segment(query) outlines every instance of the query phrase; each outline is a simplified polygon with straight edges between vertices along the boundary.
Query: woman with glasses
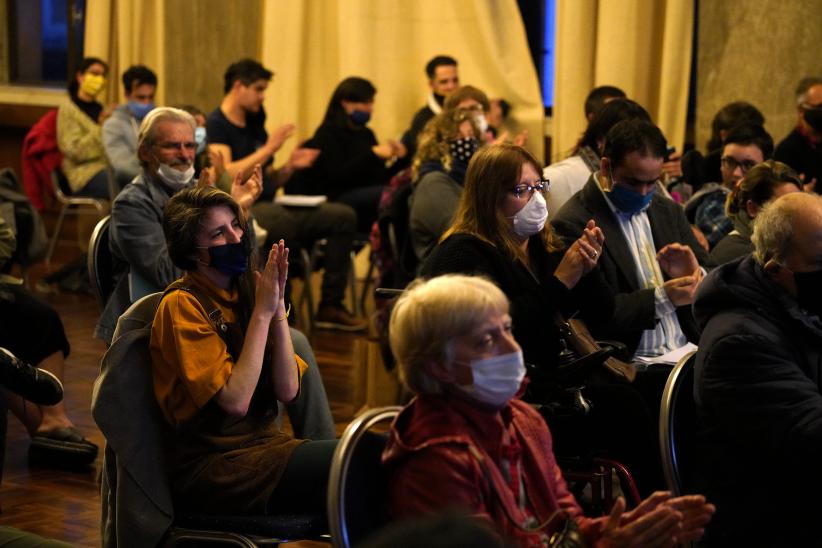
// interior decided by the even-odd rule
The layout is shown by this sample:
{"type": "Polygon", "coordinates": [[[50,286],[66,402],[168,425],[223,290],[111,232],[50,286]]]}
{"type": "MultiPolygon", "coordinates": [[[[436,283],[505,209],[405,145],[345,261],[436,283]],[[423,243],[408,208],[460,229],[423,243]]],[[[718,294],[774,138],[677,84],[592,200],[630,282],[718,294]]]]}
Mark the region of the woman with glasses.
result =
{"type": "MultiPolygon", "coordinates": [[[[469,164],[462,196],[454,221],[421,269],[421,275],[426,278],[452,273],[484,276],[496,284],[509,300],[514,336],[521,346],[525,363],[530,365],[529,399],[552,405],[557,392],[553,387],[568,388],[559,368],[567,345],[557,324],[565,319],[579,316],[593,329],[608,323],[614,311],[614,300],[597,268],[605,236],[593,221],[589,221],[579,238],[566,249],[548,222],[548,212],[545,199],[550,184],[541,177],[542,168],[533,156],[521,146],[499,143],[478,151],[469,164]]],[[[646,496],[663,485],[654,421],[646,403],[635,389],[602,372],[600,367],[585,378],[583,396],[591,400],[594,409],[589,414],[551,421],[558,453],[564,455],[604,454],[623,462],[633,473],[641,493],[646,496]]]]}
{"type": "Polygon", "coordinates": [[[773,152],[773,140],[761,125],[738,125],[729,131],[723,142],[720,163],[721,182],[706,183],[685,205],[686,216],[704,235],[711,248],[733,229],[732,221],[725,213],[725,204],[727,196],[752,167],[770,158],[773,152]]]}
{"type": "Polygon", "coordinates": [[[719,241],[711,252],[711,259],[717,264],[722,264],[751,253],[754,247],[751,241],[754,220],[760,210],[766,203],[787,193],[802,191],[802,184],[796,172],[785,164],[773,160],[769,160],[747,170],[744,178],[737,182],[734,188],[727,197],[725,208],[728,217],[733,223],[733,230],[719,241]]]}

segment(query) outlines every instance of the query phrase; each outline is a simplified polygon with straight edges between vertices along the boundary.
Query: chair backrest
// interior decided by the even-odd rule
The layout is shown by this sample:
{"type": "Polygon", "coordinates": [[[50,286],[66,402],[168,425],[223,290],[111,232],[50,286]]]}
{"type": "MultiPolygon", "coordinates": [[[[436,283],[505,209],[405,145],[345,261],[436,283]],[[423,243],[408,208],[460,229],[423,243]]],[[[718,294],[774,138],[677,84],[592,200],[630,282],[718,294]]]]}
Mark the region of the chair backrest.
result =
{"type": "Polygon", "coordinates": [[[379,434],[368,431],[376,424],[394,419],[401,409],[398,405],[369,410],[356,417],[345,430],[340,439],[332,460],[328,488],[328,520],[333,544],[336,548],[349,547],[361,541],[386,523],[387,477],[381,462],[381,455],[387,440],[387,434],[379,434]]]}
{"type": "Polygon", "coordinates": [[[691,352],[681,358],[671,372],[666,383],[661,401],[659,432],[661,454],[664,474],[668,488],[675,496],[690,492],[689,488],[693,485],[692,478],[695,447],[696,409],[693,395],[694,379],[694,366],[696,359],[696,352],[691,352]]]}
{"type": "Polygon", "coordinates": [[[114,263],[109,244],[109,237],[111,216],[107,215],[98,222],[94,229],[90,238],[87,259],[87,266],[89,275],[98,305],[103,310],[109,297],[114,289],[114,263]]]}

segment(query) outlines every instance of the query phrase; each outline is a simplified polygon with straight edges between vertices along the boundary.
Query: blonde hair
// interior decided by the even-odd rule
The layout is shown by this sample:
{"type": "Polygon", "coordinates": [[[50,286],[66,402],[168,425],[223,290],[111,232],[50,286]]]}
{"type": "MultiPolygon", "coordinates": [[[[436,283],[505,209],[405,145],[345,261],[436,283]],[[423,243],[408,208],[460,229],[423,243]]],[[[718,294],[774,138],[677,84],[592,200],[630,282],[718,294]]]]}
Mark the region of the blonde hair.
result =
{"type": "Polygon", "coordinates": [[[418,176],[420,167],[427,162],[440,162],[446,172],[450,171],[452,164],[452,158],[449,143],[461,137],[459,129],[463,122],[468,121],[471,125],[475,137],[481,144],[483,141],[481,131],[475,119],[469,112],[462,110],[453,110],[451,111],[444,111],[428,121],[418,138],[418,145],[412,166],[412,179],[416,180],[418,176]]]}
{"type": "Polygon", "coordinates": [[[395,304],[391,315],[389,328],[391,349],[397,361],[401,380],[410,390],[418,394],[434,394],[443,392],[441,383],[426,372],[425,365],[434,361],[449,367],[453,356],[452,342],[455,338],[469,333],[480,325],[490,313],[507,313],[509,304],[507,298],[497,286],[484,278],[461,275],[446,275],[428,280],[415,280],[407,289],[395,304]]]}

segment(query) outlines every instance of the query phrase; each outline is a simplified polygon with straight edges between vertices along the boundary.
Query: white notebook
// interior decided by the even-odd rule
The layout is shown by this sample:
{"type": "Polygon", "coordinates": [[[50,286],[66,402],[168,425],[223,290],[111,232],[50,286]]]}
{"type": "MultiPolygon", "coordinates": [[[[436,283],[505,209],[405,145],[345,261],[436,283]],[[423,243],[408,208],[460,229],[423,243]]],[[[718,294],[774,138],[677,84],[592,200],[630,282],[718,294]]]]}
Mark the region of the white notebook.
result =
{"type": "Polygon", "coordinates": [[[284,206],[303,207],[316,207],[327,201],[327,196],[323,195],[309,195],[287,194],[281,194],[276,196],[275,201],[277,203],[284,206]]]}

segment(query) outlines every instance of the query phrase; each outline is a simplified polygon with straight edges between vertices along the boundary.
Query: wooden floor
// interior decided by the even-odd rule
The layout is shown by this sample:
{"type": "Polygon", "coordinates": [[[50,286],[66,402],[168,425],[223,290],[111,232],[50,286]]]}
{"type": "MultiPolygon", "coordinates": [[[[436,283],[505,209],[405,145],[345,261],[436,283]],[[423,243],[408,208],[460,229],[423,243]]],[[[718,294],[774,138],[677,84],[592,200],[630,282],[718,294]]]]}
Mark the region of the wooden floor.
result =
{"type": "MultiPolygon", "coordinates": [[[[99,488],[97,479],[101,456],[93,468],[83,472],[56,471],[31,465],[27,461],[29,438],[23,427],[10,413],[5,468],[0,489],[0,525],[12,526],[44,536],[63,540],[78,546],[99,546],[100,538],[98,527],[100,512],[99,488]]],[[[37,294],[57,309],[65,325],[72,351],[66,362],[65,385],[66,403],[69,416],[88,438],[102,448],[104,441],[90,414],[92,384],[98,373],[100,360],[105,348],[102,343],[91,337],[98,313],[97,304],[91,296],[68,294],[37,294]]],[[[364,337],[318,330],[311,338],[324,380],[339,434],[362,403],[362,390],[355,386],[364,379],[360,364],[355,367],[354,351],[361,346],[356,340],[364,337]]],[[[56,266],[79,252],[66,241],[66,246],[58,247],[56,266]]],[[[33,283],[46,274],[45,266],[32,271],[33,283]]]]}

